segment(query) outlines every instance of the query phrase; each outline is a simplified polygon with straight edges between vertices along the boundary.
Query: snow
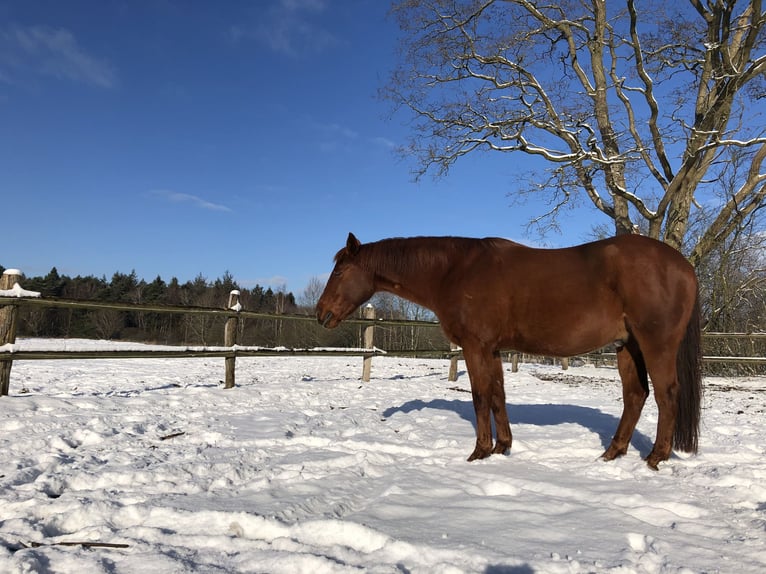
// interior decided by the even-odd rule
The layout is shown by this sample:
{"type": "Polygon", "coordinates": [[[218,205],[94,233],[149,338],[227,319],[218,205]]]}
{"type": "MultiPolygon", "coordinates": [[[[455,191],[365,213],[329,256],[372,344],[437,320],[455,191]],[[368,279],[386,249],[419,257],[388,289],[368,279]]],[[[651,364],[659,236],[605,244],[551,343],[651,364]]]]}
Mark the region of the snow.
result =
{"type": "MultiPolygon", "coordinates": [[[[40,293],[23,289],[16,281],[10,289],[0,289],[0,297],[14,297],[18,298],[23,297],[40,297],[40,293]]],[[[6,269],[2,274],[3,276],[16,277],[21,277],[22,275],[21,271],[17,269],[6,269]]]]}
{"type": "MultiPolygon", "coordinates": [[[[609,463],[599,460],[622,412],[617,371],[607,368],[522,365],[519,374],[506,369],[506,387],[514,438],[513,453],[467,464],[475,440],[468,377],[462,370],[457,383],[447,381],[449,361],[380,356],[373,359],[371,383],[360,383],[361,357],[286,357],[238,358],[236,389],[222,389],[223,359],[127,359],[20,361],[13,363],[10,397],[0,397],[0,572],[177,573],[271,572],[552,573],[609,572],[617,574],[683,572],[760,573],[766,571],[766,378],[706,378],[700,454],[674,456],[655,473],[640,459],[651,450],[657,409],[649,400],[627,456],[609,463]]],[[[23,351],[57,347],[58,342],[20,339],[17,344],[23,351]]],[[[103,342],[67,341],[68,348],[114,348],[120,346],[103,342]]]]}
{"type": "Polygon", "coordinates": [[[26,297],[31,297],[36,298],[41,296],[41,292],[36,292],[23,289],[18,283],[14,283],[11,289],[0,289],[0,297],[13,297],[17,298],[26,297]]]}

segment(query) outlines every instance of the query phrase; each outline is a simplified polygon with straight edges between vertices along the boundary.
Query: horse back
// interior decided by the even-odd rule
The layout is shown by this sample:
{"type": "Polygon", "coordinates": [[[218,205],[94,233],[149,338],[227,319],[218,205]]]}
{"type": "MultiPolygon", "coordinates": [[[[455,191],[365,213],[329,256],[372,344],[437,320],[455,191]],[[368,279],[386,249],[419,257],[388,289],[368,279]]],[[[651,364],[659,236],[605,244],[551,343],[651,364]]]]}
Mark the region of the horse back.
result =
{"type": "Polygon", "coordinates": [[[623,235],[577,246],[560,249],[537,249],[498,239],[485,239],[463,258],[463,262],[452,269],[451,276],[444,284],[449,290],[450,309],[438,312],[446,331],[462,331],[458,336],[477,338],[481,343],[498,348],[513,348],[520,351],[561,356],[586,352],[628,336],[632,325],[686,323],[691,315],[697,287],[693,268],[678,251],[658,241],[638,235],[623,235]]]}

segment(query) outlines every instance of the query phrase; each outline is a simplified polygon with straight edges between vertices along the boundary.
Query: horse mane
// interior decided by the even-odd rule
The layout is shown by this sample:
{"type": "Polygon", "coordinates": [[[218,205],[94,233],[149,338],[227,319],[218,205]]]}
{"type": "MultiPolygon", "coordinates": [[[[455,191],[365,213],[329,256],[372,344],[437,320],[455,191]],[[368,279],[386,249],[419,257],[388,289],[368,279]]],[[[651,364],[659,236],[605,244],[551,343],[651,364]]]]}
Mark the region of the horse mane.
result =
{"type": "MultiPolygon", "coordinates": [[[[446,267],[452,264],[455,260],[462,259],[467,251],[497,241],[491,238],[485,239],[446,236],[442,237],[427,237],[391,238],[360,245],[357,263],[368,270],[377,270],[381,269],[394,270],[409,274],[436,267],[446,267]]],[[[346,253],[345,247],[336,256],[336,261],[346,253]]]]}

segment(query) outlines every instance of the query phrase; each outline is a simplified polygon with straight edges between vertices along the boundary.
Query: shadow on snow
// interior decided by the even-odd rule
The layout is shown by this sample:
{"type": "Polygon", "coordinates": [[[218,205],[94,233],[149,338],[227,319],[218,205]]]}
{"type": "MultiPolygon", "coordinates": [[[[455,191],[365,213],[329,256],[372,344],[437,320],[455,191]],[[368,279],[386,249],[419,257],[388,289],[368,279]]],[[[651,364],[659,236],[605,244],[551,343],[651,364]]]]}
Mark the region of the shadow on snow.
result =
{"type": "MultiPolygon", "coordinates": [[[[526,424],[540,426],[552,426],[570,423],[577,424],[597,434],[604,449],[608,448],[619,421],[619,418],[591,407],[559,404],[514,404],[506,406],[511,424],[526,424]]],[[[475,426],[475,415],[472,402],[468,401],[439,399],[424,401],[419,399],[406,402],[400,406],[387,409],[382,415],[387,418],[398,412],[408,413],[425,409],[434,409],[454,412],[475,426]]],[[[652,448],[651,438],[636,429],[631,440],[632,446],[638,450],[642,457],[647,456],[652,448]]]]}

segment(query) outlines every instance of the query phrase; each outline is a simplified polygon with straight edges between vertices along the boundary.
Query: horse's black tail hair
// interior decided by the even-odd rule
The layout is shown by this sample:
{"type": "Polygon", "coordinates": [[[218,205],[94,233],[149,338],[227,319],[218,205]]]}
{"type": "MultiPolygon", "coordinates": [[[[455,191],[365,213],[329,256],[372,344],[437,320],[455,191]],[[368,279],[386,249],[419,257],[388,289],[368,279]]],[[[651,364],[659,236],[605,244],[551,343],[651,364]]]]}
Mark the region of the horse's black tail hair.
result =
{"type": "Polygon", "coordinates": [[[702,360],[701,335],[701,325],[699,299],[699,293],[697,293],[692,314],[687,327],[686,333],[679,349],[677,357],[677,373],[679,385],[678,408],[673,439],[675,449],[685,452],[696,453],[698,449],[698,439],[701,410],[702,386],[701,366],[702,360]]]}

